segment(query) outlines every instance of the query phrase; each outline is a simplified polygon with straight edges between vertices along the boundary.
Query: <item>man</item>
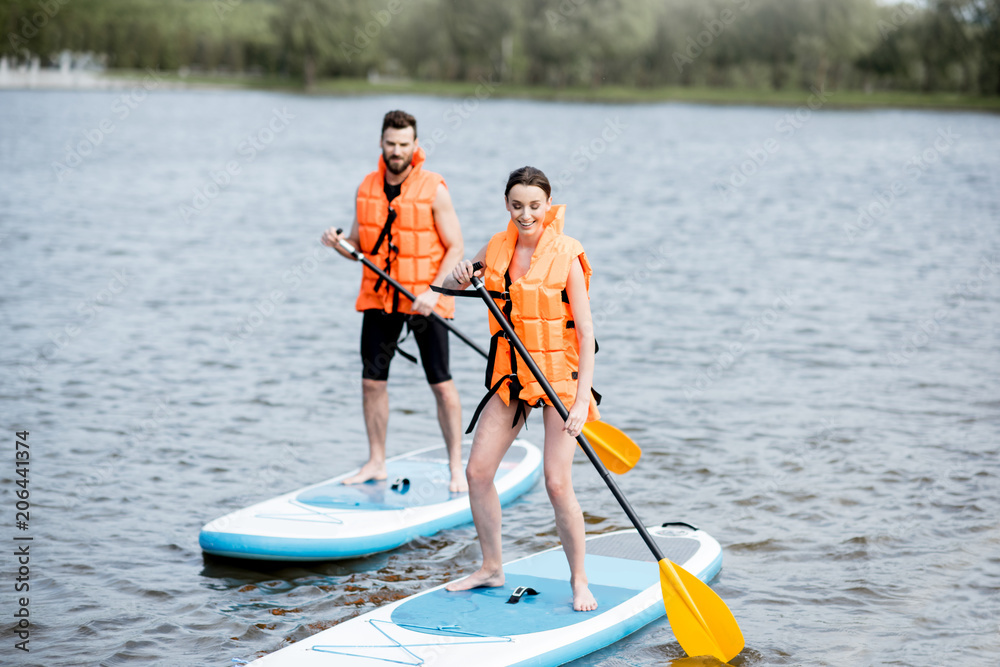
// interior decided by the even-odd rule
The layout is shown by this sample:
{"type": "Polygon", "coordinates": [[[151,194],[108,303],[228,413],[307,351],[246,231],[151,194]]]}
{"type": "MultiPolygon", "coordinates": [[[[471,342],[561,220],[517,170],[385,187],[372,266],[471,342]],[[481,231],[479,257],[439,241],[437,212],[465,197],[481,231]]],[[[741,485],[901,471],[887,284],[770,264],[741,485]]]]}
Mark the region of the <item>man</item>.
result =
{"type": "Polygon", "coordinates": [[[402,111],[391,111],[384,116],[380,144],[382,155],[377,169],[366,176],[356,193],[356,212],[350,233],[345,237],[332,228],[325,232],[321,241],[347,257],[352,257],[338,245],[344,238],[416,297],[413,303],[369,269],[364,269],[356,309],[364,312],[361,339],[363,410],[370,449],[369,460],[345,484],[386,479],[386,435],[389,410],[387,387],[388,371],[404,324],[410,328],[416,340],[425,374],[436,400],[438,418],[449,454],[451,493],[468,491],[461,456],[461,403],[449,369],[448,328],[431,316],[432,311],[445,318],[454,317],[454,299],[429,290],[430,285],[440,285],[463,255],[464,247],[459,221],[443,178],[422,168],[426,156],[418,144],[415,117],[402,111]]]}

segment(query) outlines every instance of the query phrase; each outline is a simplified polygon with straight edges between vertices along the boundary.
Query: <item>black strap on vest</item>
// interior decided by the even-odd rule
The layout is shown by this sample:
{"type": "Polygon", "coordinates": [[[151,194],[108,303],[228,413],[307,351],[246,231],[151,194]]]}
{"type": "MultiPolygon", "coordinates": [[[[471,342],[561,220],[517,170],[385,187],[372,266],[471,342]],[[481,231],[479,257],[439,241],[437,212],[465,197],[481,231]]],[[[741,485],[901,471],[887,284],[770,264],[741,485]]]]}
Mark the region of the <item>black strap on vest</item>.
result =
{"type": "MultiPolygon", "coordinates": [[[[509,397],[518,401],[511,427],[515,429],[520,419],[524,418],[526,423],[528,403],[520,397],[522,386],[517,375],[517,354],[513,345],[508,344],[510,359],[511,372],[501,377],[491,386],[497,352],[499,338],[507,336],[501,328],[491,339],[485,376],[485,383],[489,390],[477,407],[469,424],[466,434],[471,433],[482,411],[487,403],[500,388],[504,382],[509,382],[509,397]]],[[[509,270],[504,273],[505,289],[503,293],[487,290],[492,298],[504,300],[504,305],[501,310],[506,320],[513,326],[511,319],[512,303],[509,293],[511,282],[509,270]]],[[[543,401],[539,400],[533,407],[540,407],[543,401]]]]}
{"type": "MultiPolygon", "coordinates": [[[[396,219],[397,215],[395,209],[390,206],[387,219],[372,249],[370,254],[377,255],[383,242],[388,242],[388,247],[385,265],[383,269],[386,273],[391,275],[391,267],[393,260],[393,253],[398,253],[398,248],[393,244],[392,235],[392,225],[396,219]]],[[[399,291],[394,291],[392,312],[398,312],[399,300],[399,291]]],[[[385,278],[379,277],[374,286],[374,291],[378,292],[385,282],[385,278]]]]}
{"type": "MultiPolygon", "coordinates": [[[[497,351],[497,341],[501,336],[507,338],[502,328],[492,337],[487,362],[485,383],[489,390],[477,406],[465,434],[471,433],[482,411],[490,399],[499,389],[504,381],[510,381],[510,397],[517,397],[518,403],[511,429],[515,427],[522,416],[527,417],[527,402],[519,397],[522,387],[517,376],[517,357],[513,345],[509,345],[512,373],[501,377],[490,387],[497,351]]],[[[512,303],[509,294],[511,282],[508,268],[504,275],[505,289],[502,293],[491,290],[487,290],[491,297],[505,301],[502,311],[508,322],[513,326],[511,319],[512,303]]],[[[474,291],[449,289],[431,286],[434,291],[453,296],[468,297],[479,297],[478,293],[474,291]]],[[[601,404],[602,396],[592,386],[591,391],[597,405],[601,404]]],[[[569,304],[568,293],[564,288],[561,292],[562,303],[569,304]]],[[[575,321],[569,319],[566,324],[567,329],[575,328],[575,321]]],[[[482,263],[477,262],[473,267],[476,271],[484,267],[482,263]]],[[[533,407],[543,407],[544,401],[540,398],[533,407]]],[[[595,337],[595,354],[600,350],[595,337]]],[[[577,379],[578,372],[572,374],[573,379],[577,379]]]]}
{"type": "Polygon", "coordinates": [[[444,295],[462,297],[481,298],[478,292],[474,290],[456,290],[433,285],[429,285],[431,290],[444,295]]]}
{"type": "Polygon", "coordinates": [[[411,324],[413,317],[412,315],[406,315],[404,321],[406,324],[406,331],[397,340],[393,349],[397,352],[405,359],[411,363],[417,363],[417,358],[402,348],[400,347],[413,331],[413,325],[411,324]]]}
{"type": "MultiPolygon", "coordinates": [[[[411,316],[407,315],[405,318],[405,324],[406,330],[399,339],[395,342],[395,351],[412,363],[416,364],[417,360],[415,356],[403,350],[400,346],[409,336],[412,331],[411,320],[411,316]]],[[[394,303],[394,308],[398,303],[398,298],[394,303]]]]}

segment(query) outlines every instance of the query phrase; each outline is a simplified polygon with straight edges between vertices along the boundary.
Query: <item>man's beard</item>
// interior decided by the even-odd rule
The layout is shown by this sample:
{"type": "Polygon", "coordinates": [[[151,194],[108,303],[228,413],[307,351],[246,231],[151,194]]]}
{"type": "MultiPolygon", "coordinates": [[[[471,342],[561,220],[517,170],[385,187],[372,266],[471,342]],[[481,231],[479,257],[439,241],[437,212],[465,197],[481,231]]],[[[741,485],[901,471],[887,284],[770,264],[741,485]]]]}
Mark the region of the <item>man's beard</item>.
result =
{"type": "Polygon", "coordinates": [[[412,153],[409,157],[403,158],[403,162],[398,163],[396,167],[391,161],[389,156],[384,153],[383,156],[384,161],[388,170],[397,175],[405,171],[410,165],[412,161],[412,153]]]}

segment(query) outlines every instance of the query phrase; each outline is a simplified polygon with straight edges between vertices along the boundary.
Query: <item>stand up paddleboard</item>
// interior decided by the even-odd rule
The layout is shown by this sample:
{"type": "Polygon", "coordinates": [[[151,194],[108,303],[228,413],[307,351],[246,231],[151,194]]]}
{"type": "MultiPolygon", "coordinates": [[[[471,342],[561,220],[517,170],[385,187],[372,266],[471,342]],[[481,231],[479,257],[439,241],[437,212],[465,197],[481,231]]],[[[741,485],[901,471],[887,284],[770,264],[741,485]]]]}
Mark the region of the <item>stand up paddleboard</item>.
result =
{"type": "MultiPolygon", "coordinates": [[[[473,665],[477,667],[556,666],[588,654],[624,637],[665,614],[658,564],[636,531],[632,529],[592,537],[586,541],[586,568],[590,587],[600,606],[595,612],[574,612],[567,561],[560,547],[505,564],[505,586],[450,593],[441,586],[404,599],[338,625],[250,663],[251,667],[371,667],[403,664],[425,667],[473,665]]],[[[716,539],[686,524],[666,524],[648,529],[666,556],[706,582],[721,570],[722,552],[716,539]]]]}
{"type": "MultiPolygon", "coordinates": [[[[202,550],[210,554],[237,558],[292,561],[309,561],[358,557],[396,548],[419,536],[426,536],[472,520],[468,493],[454,494],[449,492],[450,474],[446,448],[440,446],[426,448],[387,460],[387,480],[347,486],[340,482],[358,471],[352,471],[329,480],[234,512],[212,521],[202,528],[199,540],[202,550]]],[[[516,439],[503,459],[494,479],[502,503],[510,502],[530,489],[541,475],[542,459],[540,449],[527,442],[516,439]]],[[[467,461],[469,449],[467,445],[463,450],[463,459],[467,461]]]]}

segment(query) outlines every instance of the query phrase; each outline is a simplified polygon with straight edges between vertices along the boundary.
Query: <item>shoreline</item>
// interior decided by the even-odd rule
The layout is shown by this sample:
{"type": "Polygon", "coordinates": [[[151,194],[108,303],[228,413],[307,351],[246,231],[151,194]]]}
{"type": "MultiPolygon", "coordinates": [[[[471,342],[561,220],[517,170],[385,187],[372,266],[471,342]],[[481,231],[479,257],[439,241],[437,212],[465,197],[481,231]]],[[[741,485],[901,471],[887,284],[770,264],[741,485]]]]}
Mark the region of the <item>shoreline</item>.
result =
{"type": "MultiPolygon", "coordinates": [[[[651,104],[667,102],[724,106],[797,107],[808,104],[817,97],[817,91],[797,90],[769,90],[673,86],[646,89],[621,86],[556,88],[510,84],[481,78],[479,82],[431,82],[371,77],[367,79],[323,79],[310,91],[305,90],[297,79],[272,76],[191,74],[184,76],[174,72],[155,72],[155,76],[167,90],[260,90],[315,96],[418,95],[481,99],[517,99],[560,102],[618,104],[651,104]]],[[[825,91],[822,107],[828,109],[888,109],[1000,113],[1000,96],[986,97],[946,93],[917,93],[905,91],[876,91],[871,93],[852,91],[825,91]]],[[[112,71],[101,73],[64,73],[54,69],[29,72],[8,70],[0,83],[0,90],[112,90],[126,88],[149,76],[153,71],[112,71]]]]}

